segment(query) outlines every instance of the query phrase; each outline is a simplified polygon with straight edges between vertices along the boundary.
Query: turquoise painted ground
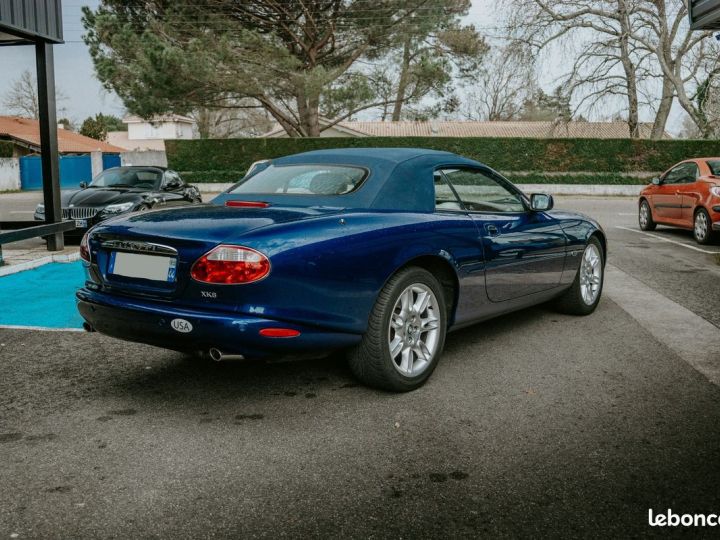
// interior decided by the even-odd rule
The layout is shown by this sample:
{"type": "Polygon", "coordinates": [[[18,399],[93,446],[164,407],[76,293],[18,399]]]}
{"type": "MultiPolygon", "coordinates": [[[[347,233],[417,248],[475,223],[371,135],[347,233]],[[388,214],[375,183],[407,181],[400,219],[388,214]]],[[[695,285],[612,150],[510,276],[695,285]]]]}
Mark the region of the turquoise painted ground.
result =
{"type": "Polygon", "coordinates": [[[34,269],[0,277],[0,325],[35,326],[59,328],[82,328],[82,319],[75,308],[75,293],[84,283],[83,264],[79,261],[72,263],[51,263],[34,269]]]}

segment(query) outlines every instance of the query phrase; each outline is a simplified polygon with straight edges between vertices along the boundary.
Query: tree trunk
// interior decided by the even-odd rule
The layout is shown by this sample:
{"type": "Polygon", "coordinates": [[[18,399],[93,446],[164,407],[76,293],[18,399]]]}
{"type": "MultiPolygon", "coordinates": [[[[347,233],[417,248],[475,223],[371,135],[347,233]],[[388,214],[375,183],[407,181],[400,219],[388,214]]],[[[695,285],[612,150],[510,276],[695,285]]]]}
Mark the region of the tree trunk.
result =
{"type": "Polygon", "coordinates": [[[319,112],[319,95],[308,96],[303,89],[297,91],[296,99],[299,121],[299,131],[302,137],[320,137],[319,112]]]}
{"type": "Polygon", "coordinates": [[[400,121],[402,109],[405,99],[405,94],[409,81],[410,62],[411,58],[410,49],[410,45],[409,38],[405,40],[403,48],[403,57],[400,76],[392,116],[392,121],[400,121]]]}
{"type": "Polygon", "coordinates": [[[671,109],[675,93],[672,81],[664,74],[663,79],[662,94],[652,129],[651,138],[657,140],[662,138],[665,132],[667,122],[671,109]]]}
{"type": "Polygon", "coordinates": [[[628,103],[628,125],[630,138],[639,138],[638,101],[636,72],[630,56],[630,45],[629,41],[630,23],[627,7],[625,0],[618,0],[618,10],[621,16],[620,56],[626,79],[628,103]]]}

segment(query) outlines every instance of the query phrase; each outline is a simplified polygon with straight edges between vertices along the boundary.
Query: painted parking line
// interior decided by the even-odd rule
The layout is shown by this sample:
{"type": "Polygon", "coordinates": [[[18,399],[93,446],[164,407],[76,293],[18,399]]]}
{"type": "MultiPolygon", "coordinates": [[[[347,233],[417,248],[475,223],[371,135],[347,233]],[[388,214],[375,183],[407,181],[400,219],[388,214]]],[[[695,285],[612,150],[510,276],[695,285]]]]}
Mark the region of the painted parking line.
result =
{"type": "Polygon", "coordinates": [[[4,325],[0,324],[0,329],[28,330],[40,331],[53,332],[86,332],[86,330],[79,328],[58,328],[52,327],[34,326],[12,325],[4,325]]]}
{"type": "Polygon", "coordinates": [[[676,355],[689,364],[715,385],[720,386],[720,329],[703,318],[677,303],[669,299],[637,279],[608,263],[606,271],[606,279],[604,290],[608,297],[622,308],[657,340],[673,351],[676,355]]]}
{"type": "Polygon", "coordinates": [[[615,226],[615,228],[633,232],[637,233],[654,238],[659,240],[677,245],[699,252],[709,254],[719,254],[720,251],[709,250],[700,248],[696,246],[690,245],[663,237],[656,234],[650,233],[627,227],[621,226],[615,226]]]}
{"type": "Polygon", "coordinates": [[[34,214],[34,211],[30,210],[26,210],[28,211],[9,211],[10,214],[34,214]]]}
{"type": "Polygon", "coordinates": [[[637,216],[637,212],[628,213],[626,212],[618,212],[617,215],[622,216],[637,216]]]}

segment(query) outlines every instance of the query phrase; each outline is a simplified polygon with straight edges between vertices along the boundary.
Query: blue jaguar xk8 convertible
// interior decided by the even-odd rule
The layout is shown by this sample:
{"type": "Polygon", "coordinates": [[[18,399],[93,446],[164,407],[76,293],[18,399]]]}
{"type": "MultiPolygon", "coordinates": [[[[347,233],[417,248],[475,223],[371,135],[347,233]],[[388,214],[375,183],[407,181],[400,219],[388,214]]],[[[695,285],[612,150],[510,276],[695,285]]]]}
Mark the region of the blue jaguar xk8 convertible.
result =
{"type": "Polygon", "coordinates": [[[488,166],[451,153],[419,149],[347,149],[310,152],[259,163],[238,183],[206,205],[131,214],[98,224],[87,233],[80,247],[88,278],[77,295],[79,308],[88,328],[115,337],[183,351],[201,351],[216,359],[317,355],[348,349],[351,368],[358,378],[371,386],[399,391],[416,389],[430,376],[440,357],[447,332],[508,312],[551,300],[564,312],[586,316],[596,308],[602,291],[606,248],[606,237],[596,221],[575,213],[552,211],[553,197],[539,193],[528,197],[488,166]]]}

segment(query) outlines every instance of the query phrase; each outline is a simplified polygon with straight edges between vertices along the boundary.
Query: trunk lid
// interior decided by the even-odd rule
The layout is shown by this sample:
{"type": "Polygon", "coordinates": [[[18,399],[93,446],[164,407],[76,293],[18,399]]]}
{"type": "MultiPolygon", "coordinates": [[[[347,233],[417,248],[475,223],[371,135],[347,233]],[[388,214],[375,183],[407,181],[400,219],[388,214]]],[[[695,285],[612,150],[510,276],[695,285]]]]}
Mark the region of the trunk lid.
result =
{"type": "Polygon", "coordinates": [[[190,268],[197,259],[217,245],[224,243],[239,243],[242,235],[257,229],[287,222],[309,219],[339,212],[340,208],[297,208],[293,207],[243,208],[208,205],[195,205],[181,208],[146,212],[112,219],[100,224],[94,228],[91,242],[93,279],[101,283],[103,288],[110,292],[134,296],[146,296],[171,300],[180,297],[191,282],[190,268]],[[165,282],[121,275],[116,264],[119,258],[128,258],[117,253],[136,255],[168,257],[173,259],[174,279],[165,282]]]}

